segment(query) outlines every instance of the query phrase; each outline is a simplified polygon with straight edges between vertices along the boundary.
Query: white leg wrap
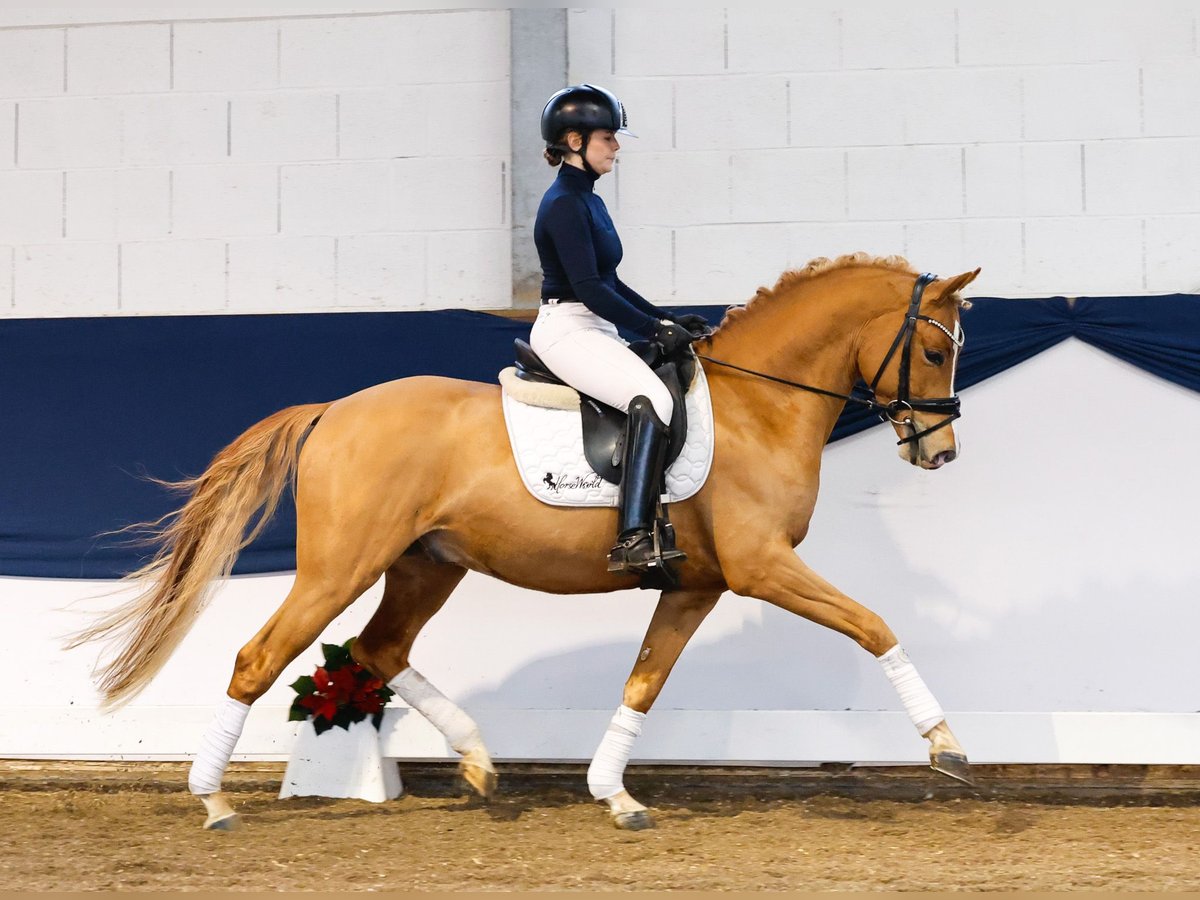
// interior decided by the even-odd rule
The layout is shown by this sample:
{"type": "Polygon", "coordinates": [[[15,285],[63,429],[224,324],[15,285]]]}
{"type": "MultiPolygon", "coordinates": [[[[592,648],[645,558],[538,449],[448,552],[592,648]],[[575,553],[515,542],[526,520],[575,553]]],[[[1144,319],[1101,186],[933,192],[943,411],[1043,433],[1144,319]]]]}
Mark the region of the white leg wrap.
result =
{"type": "Polygon", "coordinates": [[[623,791],[623,773],[630,757],[634,742],[641,732],[646,715],[623,705],[618,708],[609,725],[588,769],[587,776],[589,789],[596,801],[607,799],[623,791]]]}
{"type": "Polygon", "coordinates": [[[475,722],[460,708],[442,694],[416,670],[409,666],[387,684],[403,701],[426,717],[446,738],[452,748],[461,754],[483,747],[481,734],[475,722]]]}
{"type": "Polygon", "coordinates": [[[212,722],[202,738],[199,751],[190,769],[188,781],[189,790],[194,794],[201,795],[211,794],[220,791],[222,777],[242,732],[250,706],[227,696],[217,710],[212,722]]]}
{"type": "Polygon", "coordinates": [[[944,712],[929,690],[905,651],[898,644],[878,658],[885,673],[897,692],[906,711],[920,734],[924,735],[945,719],[944,712]]]}

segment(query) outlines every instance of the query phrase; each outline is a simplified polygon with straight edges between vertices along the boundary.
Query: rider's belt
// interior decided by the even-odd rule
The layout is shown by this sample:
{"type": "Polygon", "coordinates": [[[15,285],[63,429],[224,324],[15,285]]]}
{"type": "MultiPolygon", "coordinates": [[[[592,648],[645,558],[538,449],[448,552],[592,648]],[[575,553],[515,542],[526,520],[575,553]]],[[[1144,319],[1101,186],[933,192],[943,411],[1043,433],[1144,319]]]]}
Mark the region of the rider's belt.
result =
{"type": "Polygon", "coordinates": [[[575,298],[543,298],[540,302],[544,305],[555,305],[563,303],[576,303],[583,302],[575,298]]]}

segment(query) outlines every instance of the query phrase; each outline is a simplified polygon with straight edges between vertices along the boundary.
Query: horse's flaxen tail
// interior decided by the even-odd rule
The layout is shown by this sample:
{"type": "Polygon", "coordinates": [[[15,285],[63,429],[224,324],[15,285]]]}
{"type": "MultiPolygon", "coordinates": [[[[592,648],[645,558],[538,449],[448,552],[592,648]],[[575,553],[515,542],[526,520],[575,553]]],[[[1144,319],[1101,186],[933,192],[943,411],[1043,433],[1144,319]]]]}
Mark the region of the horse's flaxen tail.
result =
{"type": "Polygon", "coordinates": [[[106,708],[119,707],[139,693],[162,668],[206,604],[214,579],[230,572],[239,552],[261,532],[274,513],[284,490],[293,481],[304,436],[330,403],[287,407],[252,426],[219,453],[201,476],[168,485],[192,494],[181,508],[144,528],[158,549],[152,561],[125,577],[143,586],[137,595],[69,639],[68,649],[95,640],[112,641],[117,649],[110,659],[97,666],[94,674],[106,708]],[[250,528],[252,516],[261,509],[258,519],[250,528]]]}

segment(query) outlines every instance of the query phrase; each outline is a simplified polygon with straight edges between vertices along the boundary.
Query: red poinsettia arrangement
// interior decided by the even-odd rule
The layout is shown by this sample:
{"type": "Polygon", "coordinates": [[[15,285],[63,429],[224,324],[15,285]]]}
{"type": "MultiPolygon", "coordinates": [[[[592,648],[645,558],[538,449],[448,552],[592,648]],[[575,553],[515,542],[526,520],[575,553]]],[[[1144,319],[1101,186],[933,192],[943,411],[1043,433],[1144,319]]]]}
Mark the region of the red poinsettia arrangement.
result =
{"type": "Polygon", "coordinates": [[[370,716],[375,727],[380,728],[383,708],[394,694],[382,681],[353,660],[351,653],[353,638],[340,645],[323,643],[324,665],[318,667],[312,676],[301,676],[290,686],[298,693],[289,711],[289,721],[312,720],[315,732],[319,735],[335,726],[349,730],[349,726],[370,716]]]}

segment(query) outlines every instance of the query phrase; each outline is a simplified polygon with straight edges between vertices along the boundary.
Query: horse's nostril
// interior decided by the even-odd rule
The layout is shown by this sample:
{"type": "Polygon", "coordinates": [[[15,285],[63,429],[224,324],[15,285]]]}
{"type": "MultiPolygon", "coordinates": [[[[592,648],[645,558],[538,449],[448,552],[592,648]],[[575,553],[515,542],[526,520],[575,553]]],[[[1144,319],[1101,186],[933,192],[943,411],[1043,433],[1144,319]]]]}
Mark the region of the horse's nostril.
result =
{"type": "Polygon", "coordinates": [[[957,456],[956,450],[948,449],[937,454],[934,459],[934,462],[940,466],[953,461],[957,456]]]}

